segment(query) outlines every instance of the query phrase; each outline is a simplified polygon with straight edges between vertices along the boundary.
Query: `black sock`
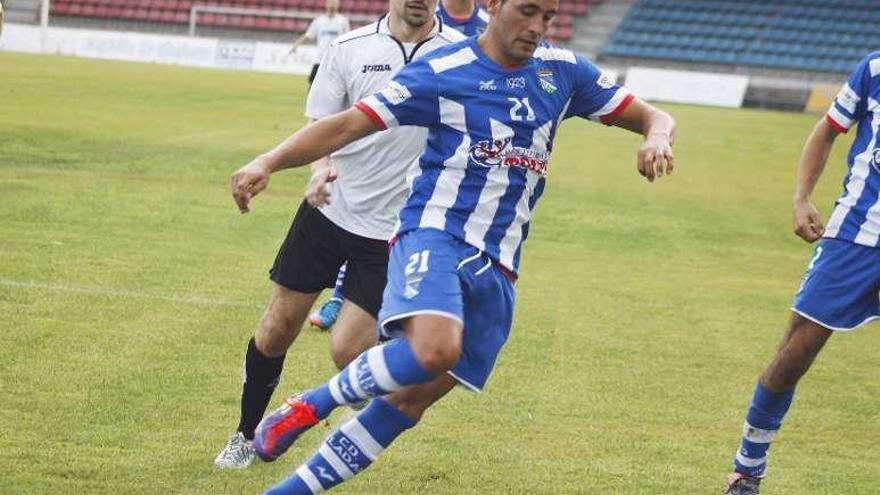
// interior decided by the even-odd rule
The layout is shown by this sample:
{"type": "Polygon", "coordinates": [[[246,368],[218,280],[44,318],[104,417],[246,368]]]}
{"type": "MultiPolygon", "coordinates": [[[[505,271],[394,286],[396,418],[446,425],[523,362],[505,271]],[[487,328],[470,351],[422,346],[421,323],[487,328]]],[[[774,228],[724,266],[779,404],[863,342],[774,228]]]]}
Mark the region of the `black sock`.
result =
{"type": "Polygon", "coordinates": [[[254,338],[250,338],[245,359],[245,377],[242,389],[240,422],[238,428],[248,440],[253,439],[255,429],[264,415],[274,390],[279,382],[284,363],[285,355],[274,358],[270,358],[262,354],[256,347],[254,338]]]}

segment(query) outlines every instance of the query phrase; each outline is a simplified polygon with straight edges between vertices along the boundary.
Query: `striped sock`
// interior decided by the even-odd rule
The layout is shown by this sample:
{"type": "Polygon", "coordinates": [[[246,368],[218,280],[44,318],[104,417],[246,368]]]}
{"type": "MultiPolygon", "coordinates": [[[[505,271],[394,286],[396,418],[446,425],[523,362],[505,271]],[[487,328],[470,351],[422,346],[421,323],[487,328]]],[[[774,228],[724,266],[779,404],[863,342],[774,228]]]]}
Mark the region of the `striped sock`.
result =
{"type": "Polygon", "coordinates": [[[298,468],[293,475],[266,491],[263,495],[314,495],[329,489],[345,481],[365,469],[402,433],[415,425],[413,421],[382,398],[374,399],[357,417],[346,423],[338,430],[327,438],[312,458],[298,468]]]}
{"type": "Polygon", "coordinates": [[[324,385],[308,391],[303,394],[304,401],[315,406],[317,419],[326,418],[337,406],[347,404],[356,404],[373,397],[381,396],[401,389],[406,386],[430,381],[434,376],[422,367],[416,359],[409,342],[403,338],[398,338],[384,345],[373,347],[362,354],[324,385]]]}
{"type": "Polygon", "coordinates": [[[340,270],[339,270],[332,297],[334,299],[341,300],[343,299],[342,288],[345,276],[347,266],[347,262],[341,266],[340,270]]]}
{"type": "Polygon", "coordinates": [[[772,393],[766,390],[759,382],[756,387],[744,426],[741,446],[734,459],[734,470],[747,476],[760,478],[764,476],[766,469],[768,450],[793,400],[794,390],[778,393],[772,393]]]}

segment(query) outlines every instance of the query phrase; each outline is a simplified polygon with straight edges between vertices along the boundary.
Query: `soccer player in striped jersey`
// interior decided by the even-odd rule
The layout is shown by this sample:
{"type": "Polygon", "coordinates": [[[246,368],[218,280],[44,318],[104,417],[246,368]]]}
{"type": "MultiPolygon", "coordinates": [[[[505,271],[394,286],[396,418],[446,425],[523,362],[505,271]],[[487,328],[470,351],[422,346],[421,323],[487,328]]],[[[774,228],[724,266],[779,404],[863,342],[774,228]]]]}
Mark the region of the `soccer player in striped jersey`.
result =
{"type": "Polygon", "coordinates": [[[808,243],[818,242],[794,301],[788,330],[774,358],[759,379],[745,420],[740,448],[734,458],[734,473],[729,476],[725,493],[733,495],[756,495],[766,471],[768,450],[791,404],[796,386],[832,334],[851,330],[880,317],[880,250],[877,245],[880,234],[880,98],[880,50],[863,59],[836,97],[827,114],[816,124],[801,153],[793,209],[794,232],[808,243]],[[824,168],[836,137],[857,124],[858,130],[848,156],[849,172],[844,181],[845,186],[826,227],[810,198],[824,168]]]}
{"type": "Polygon", "coordinates": [[[401,70],[387,88],[356,103],[353,108],[309,125],[232,175],[232,193],[240,209],[246,210],[252,197],[266,187],[273,171],[306,164],[352,141],[387,128],[410,125],[429,128],[425,151],[410,171],[411,192],[400,214],[379,321],[384,344],[367,350],[327,383],[287,399],[281,408],[264,418],[257,430],[254,447],[261,458],[270,462],[285,452],[300,435],[340,406],[374,398],[364,410],[325,440],[319,450],[291,476],[266,492],[272,494],[314,494],[334,487],[366,468],[394,439],[418,422],[424,411],[458,384],[475,391],[483,389],[512,326],[515,282],[520,272],[521,246],[529,232],[531,215],[544,189],[554,137],[565,118],[579,117],[617,126],[645,135],[636,160],[639,172],[650,181],[672,171],[674,120],[666,113],[638,99],[582,57],[567,50],[538,46],[557,11],[558,0],[489,0],[490,21],[485,34],[438,49],[401,70]]]}

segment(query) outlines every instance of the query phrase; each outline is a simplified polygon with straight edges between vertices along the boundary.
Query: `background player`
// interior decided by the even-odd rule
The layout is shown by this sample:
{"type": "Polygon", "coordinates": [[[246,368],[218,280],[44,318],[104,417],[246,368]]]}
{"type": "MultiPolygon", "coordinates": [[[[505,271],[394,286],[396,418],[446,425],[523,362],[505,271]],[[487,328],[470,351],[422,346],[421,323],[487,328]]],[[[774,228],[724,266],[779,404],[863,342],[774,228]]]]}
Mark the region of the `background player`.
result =
{"type": "Polygon", "coordinates": [[[773,360],[759,378],[744,425],[741,446],[734,459],[734,473],[730,475],[725,492],[734,495],[754,495],[759,493],[759,484],[765,474],[768,450],[792,402],[795,387],[834,331],[849,331],[880,316],[880,252],[877,248],[880,231],[880,154],[878,139],[880,119],[880,52],[874,52],[863,60],[839,93],[825,117],[818,122],[807,140],[800,157],[793,211],[794,230],[798,236],[810,243],[820,239],[794,302],[788,330],[773,360]],[[849,173],[845,180],[845,188],[825,228],[811,196],[825,166],[835,138],[858,122],[858,132],[848,156],[849,173]]]}
{"type": "Polygon", "coordinates": [[[440,0],[438,8],[438,12],[445,24],[453,27],[467,36],[481,35],[485,30],[489,20],[489,14],[474,0],[440,0]]]}
{"type": "MultiPolygon", "coordinates": [[[[457,30],[468,37],[480,34],[485,30],[489,18],[488,13],[473,0],[441,0],[438,5],[437,12],[444,24],[457,30]]],[[[343,283],[345,266],[339,272],[333,295],[320,308],[310,315],[309,320],[312,325],[323,330],[329,329],[336,321],[343,299],[341,288],[343,283]]]]}
{"type": "Polygon", "coordinates": [[[578,116],[621,126],[646,136],[638,157],[638,170],[651,181],[672,169],[671,141],[675,123],[669,115],[631,96],[585,59],[569,51],[538,46],[556,12],[557,0],[491,0],[487,6],[492,17],[485,34],[435,51],[402,70],[386,89],[357,103],[356,107],[309,125],[235,173],[232,180],[233,197],[244,212],[253,196],[267,187],[271,172],[305,163],[357,139],[387,127],[416,125],[430,128],[426,149],[412,175],[410,196],[399,216],[398,238],[394,243],[380,318],[382,335],[391,341],[368,350],[326,384],[289,399],[260,424],[254,445],[265,461],[277,458],[306,430],[339,406],[378,396],[359,415],[329,437],[315,455],[269,494],[310,494],[329,489],[366,468],[400,433],[414,426],[428,407],[459,383],[475,391],[483,388],[512,325],[514,291],[523,241],[528,234],[532,211],[543,191],[554,136],[563,118],[578,116]]]}
{"type": "Polygon", "coordinates": [[[348,18],[339,13],[339,0],[325,0],[325,13],[314,18],[304,33],[295,40],[289,53],[294,53],[299,46],[307,40],[316,42],[317,50],[313,60],[313,65],[308,80],[310,86],[315,79],[319,66],[330,43],[344,33],[350,31],[350,24],[348,18]]]}
{"type": "MultiPolygon", "coordinates": [[[[388,241],[394,232],[395,216],[406,197],[406,171],[423,150],[427,132],[415,126],[378,134],[344,148],[314,165],[306,200],[302,203],[272,268],[273,293],[253,339],[249,342],[245,357],[245,379],[242,392],[240,421],[237,430],[215,460],[215,464],[224,468],[246,467],[255,459],[251,441],[281,375],[286,352],[297,336],[309,310],[322,289],[332,287],[342,263],[347,260],[347,275],[342,289],[346,300],[331,338],[331,355],[340,369],[376,341],[376,320],[386,279],[388,259],[388,241]]],[[[459,33],[444,27],[434,14],[437,4],[431,0],[391,0],[389,13],[378,22],[348,33],[331,44],[309,96],[306,111],[308,117],[317,120],[345,109],[349,104],[383,88],[398,70],[415,58],[464,37],[459,33]]]]}

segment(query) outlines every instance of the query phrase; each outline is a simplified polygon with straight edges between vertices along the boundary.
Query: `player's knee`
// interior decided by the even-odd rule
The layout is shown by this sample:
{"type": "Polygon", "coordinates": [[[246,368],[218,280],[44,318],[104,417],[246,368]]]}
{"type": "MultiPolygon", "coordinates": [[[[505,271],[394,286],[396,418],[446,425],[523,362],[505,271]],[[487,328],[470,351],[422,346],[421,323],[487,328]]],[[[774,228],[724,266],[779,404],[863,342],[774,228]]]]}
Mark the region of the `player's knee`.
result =
{"type": "Polygon", "coordinates": [[[356,349],[349,346],[342,345],[334,342],[335,343],[331,343],[330,352],[332,360],[338,369],[342,369],[353,361],[359,355],[363,352],[363,349],[356,349]]]}
{"type": "Polygon", "coordinates": [[[417,423],[421,420],[426,410],[432,405],[433,401],[428,397],[419,395],[413,391],[409,393],[397,393],[386,397],[387,402],[397,409],[413,421],[417,423]]]}
{"type": "Polygon", "coordinates": [[[298,334],[301,322],[297,322],[288,315],[279,314],[268,309],[262,318],[255,336],[255,341],[258,349],[266,355],[272,357],[284,354],[295,339],[298,334]]]}
{"type": "Polygon", "coordinates": [[[461,353],[461,347],[460,342],[445,342],[441,344],[435,345],[429,348],[422,349],[416,356],[422,366],[430,372],[437,374],[443,373],[451,369],[459,360],[461,353]]]}

